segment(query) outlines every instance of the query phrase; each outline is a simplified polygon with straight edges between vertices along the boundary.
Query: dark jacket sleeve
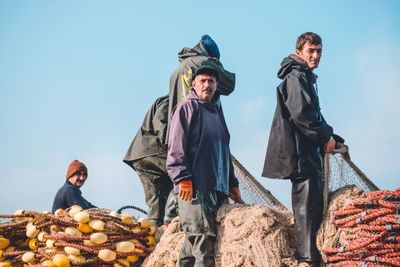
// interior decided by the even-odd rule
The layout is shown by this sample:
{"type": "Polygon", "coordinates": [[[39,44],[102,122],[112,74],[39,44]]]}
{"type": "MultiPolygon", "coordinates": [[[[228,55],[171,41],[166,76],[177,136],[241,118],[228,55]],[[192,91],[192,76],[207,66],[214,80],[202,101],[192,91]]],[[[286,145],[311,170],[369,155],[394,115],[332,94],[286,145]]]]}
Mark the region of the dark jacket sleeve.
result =
{"type": "Polygon", "coordinates": [[[281,92],[284,98],[285,104],[290,114],[292,121],[308,142],[316,146],[325,144],[333,134],[333,129],[323,120],[318,107],[313,101],[317,96],[312,95],[313,93],[310,89],[309,80],[308,82],[306,76],[298,73],[293,73],[287,78],[281,92]]]}
{"type": "Polygon", "coordinates": [[[189,137],[190,125],[193,114],[193,107],[189,102],[185,102],[178,105],[176,109],[173,113],[171,120],[169,136],[168,141],[168,153],[167,157],[166,166],[168,173],[170,177],[176,186],[181,180],[192,180],[192,175],[191,168],[187,153],[188,149],[188,141],[189,137]]]}
{"type": "Polygon", "coordinates": [[[78,205],[82,207],[84,209],[95,208],[97,208],[84,198],[83,199],[82,194],[80,190],[76,189],[72,190],[71,190],[64,195],[66,202],[70,206],[74,205],[78,205]]]}
{"type": "MultiPolygon", "coordinates": [[[[340,136],[336,134],[333,133],[332,136],[336,142],[345,143],[345,139],[344,139],[340,136]]],[[[322,119],[325,124],[326,122],[323,116],[322,115],[321,113],[322,119]]]]}

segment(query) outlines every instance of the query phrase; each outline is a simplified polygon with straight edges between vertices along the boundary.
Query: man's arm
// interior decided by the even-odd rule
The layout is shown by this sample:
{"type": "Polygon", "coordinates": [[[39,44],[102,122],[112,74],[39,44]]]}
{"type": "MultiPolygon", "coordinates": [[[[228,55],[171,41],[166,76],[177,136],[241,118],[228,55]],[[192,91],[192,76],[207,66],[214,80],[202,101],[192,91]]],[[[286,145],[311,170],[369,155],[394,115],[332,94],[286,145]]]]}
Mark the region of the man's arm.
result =
{"type": "Polygon", "coordinates": [[[326,144],[331,138],[334,130],[319,116],[320,112],[312,102],[312,96],[308,89],[309,84],[305,77],[301,75],[300,76],[292,74],[291,76],[287,78],[285,83],[282,88],[282,95],[284,96],[285,104],[293,121],[297,128],[309,142],[317,146],[326,144]]]}
{"type": "Polygon", "coordinates": [[[74,190],[70,190],[65,194],[66,202],[69,206],[75,205],[79,205],[83,209],[96,208],[96,206],[95,206],[85,199],[82,195],[81,191],[77,189],[72,189],[74,190]]]}
{"type": "Polygon", "coordinates": [[[189,136],[190,124],[191,119],[193,114],[193,108],[190,104],[190,102],[184,102],[186,103],[179,104],[173,114],[171,120],[169,136],[168,141],[168,152],[167,157],[166,166],[169,176],[172,180],[175,185],[178,185],[180,181],[187,180],[191,180],[191,170],[189,161],[187,156],[189,136]]]}
{"type": "Polygon", "coordinates": [[[234,169],[232,160],[232,156],[230,159],[229,182],[229,197],[234,201],[237,203],[244,204],[244,202],[241,197],[241,193],[239,187],[239,182],[234,173],[234,169]]]}

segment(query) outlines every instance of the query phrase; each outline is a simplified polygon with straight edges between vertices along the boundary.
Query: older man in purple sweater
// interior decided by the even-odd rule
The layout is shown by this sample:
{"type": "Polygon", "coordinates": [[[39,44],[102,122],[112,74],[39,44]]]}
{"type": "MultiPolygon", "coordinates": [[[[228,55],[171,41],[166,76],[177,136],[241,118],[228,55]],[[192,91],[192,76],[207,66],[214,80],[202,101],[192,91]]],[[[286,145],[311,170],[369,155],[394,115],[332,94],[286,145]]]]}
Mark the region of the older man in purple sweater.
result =
{"type": "Polygon", "coordinates": [[[230,136],[221,109],[220,100],[213,98],[218,85],[218,72],[211,64],[200,65],[196,71],[192,83],[192,89],[186,100],[177,105],[171,120],[167,161],[167,171],[174,184],[174,192],[179,195],[178,203],[181,227],[185,233],[185,239],[180,252],[179,260],[180,266],[215,266],[214,245],[216,234],[216,225],[215,218],[217,210],[222,204],[228,202],[228,196],[239,203],[241,199],[238,181],[234,174],[229,145],[230,136]]]}

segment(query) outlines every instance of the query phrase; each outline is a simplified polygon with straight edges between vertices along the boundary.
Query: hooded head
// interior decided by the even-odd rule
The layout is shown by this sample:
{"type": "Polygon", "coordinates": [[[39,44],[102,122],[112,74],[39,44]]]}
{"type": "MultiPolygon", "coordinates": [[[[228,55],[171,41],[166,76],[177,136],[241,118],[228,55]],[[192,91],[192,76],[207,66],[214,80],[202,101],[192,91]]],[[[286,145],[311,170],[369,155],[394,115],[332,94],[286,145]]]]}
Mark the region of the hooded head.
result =
{"type": "Polygon", "coordinates": [[[200,41],[203,45],[207,52],[210,57],[214,57],[218,59],[220,59],[220,54],[219,49],[217,45],[213,39],[208,35],[207,34],[202,36],[200,41]]]}

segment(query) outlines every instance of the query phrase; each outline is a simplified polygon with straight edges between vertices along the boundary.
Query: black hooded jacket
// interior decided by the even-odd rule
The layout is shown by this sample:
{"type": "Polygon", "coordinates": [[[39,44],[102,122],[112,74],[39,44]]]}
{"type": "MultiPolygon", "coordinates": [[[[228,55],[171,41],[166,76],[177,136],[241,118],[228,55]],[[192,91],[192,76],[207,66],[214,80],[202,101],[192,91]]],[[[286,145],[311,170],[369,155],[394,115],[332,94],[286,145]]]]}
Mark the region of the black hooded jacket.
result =
{"type": "Polygon", "coordinates": [[[271,128],[265,161],[262,176],[281,179],[308,178],[322,175],[322,161],[323,147],[328,141],[331,136],[338,142],[345,142],[342,138],[333,134],[333,129],[326,122],[320,111],[318,95],[315,85],[317,76],[307,66],[300,58],[295,55],[291,55],[283,59],[280,70],[278,72],[278,77],[283,80],[277,88],[277,104],[271,128]]]}

